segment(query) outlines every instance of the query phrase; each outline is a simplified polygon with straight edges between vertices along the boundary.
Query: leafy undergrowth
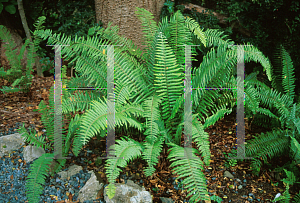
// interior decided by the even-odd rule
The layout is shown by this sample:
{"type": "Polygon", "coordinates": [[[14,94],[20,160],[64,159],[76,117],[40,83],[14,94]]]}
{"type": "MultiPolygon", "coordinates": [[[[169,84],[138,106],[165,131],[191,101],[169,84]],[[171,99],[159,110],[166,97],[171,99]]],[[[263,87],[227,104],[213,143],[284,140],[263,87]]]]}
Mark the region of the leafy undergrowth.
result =
{"type": "MultiPolygon", "coordinates": [[[[209,136],[212,159],[210,166],[205,168],[204,174],[206,175],[209,194],[218,196],[222,198],[224,202],[248,202],[250,192],[262,202],[271,202],[277,193],[283,193],[285,188],[281,181],[276,180],[272,170],[279,166],[283,166],[288,157],[281,157],[278,159],[270,161],[268,165],[264,165],[259,176],[253,176],[249,168],[250,162],[246,161],[238,162],[235,166],[233,161],[229,164],[225,158],[235,146],[236,142],[235,125],[236,120],[235,115],[237,113],[233,112],[205,130],[211,136],[209,136]],[[241,189],[237,189],[237,184],[232,180],[222,177],[225,170],[231,172],[235,178],[242,180],[244,185],[241,189]]],[[[17,122],[24,122],[26,128],[33,124],[38,134],[43,134],[43,127],[40,120],[41,116],[38,112],[33,112],[33,110],[38,108],[39,101],[44,100],[48,104],[49,89],[53,84],[53,77],[40,78],[35,75],[31,87],[30,92],[26,94],[19,92],[6,94],[0,93],[0,134],[12,134],[15,130],[13,128],[17,122]]],[[[167,153],[168,149],[166,145],[156,168],[156,173],[150,177],[144,177],[143,168],[146,164],[142,159],[135,160],[124,169],[117,181],[119,183],[125,182],[125,177],[131,177],[134,182],[145,187],[153,196],[153,202],[161,202],[160,197],[166,197],[171,198],[176,202],[182,202],[187,199],[185,190],[182,190],[180,181],[175,181],[176,175],[172,172],[172,168],[169,168],[170,164],[167,158],[167,153]]],[[[106,144],[105,139],[99,140],[94,138],[87,144],[83,150],[86,154],[88,149],[93,151],[87,156],[79,157],[75,160],[67,160],[66,168],[72,162],[80,166],[79,158],[84,158],[89,170],[94,170],[98,176],[103,182],[108,183],[105,175],[104,164],[95,160],[99,156],[105,156],[106,144]]],[[[270,130],[256,126],[252,126],[250,131],[247,125],[247,121],[245,121],[246,125],[245,129],[246,141],[253,138],[256,133],[266,132],[270,130]]],[[[300,187],[296,184],[291,186],[289,191],[292,198],[299,192],[300,187]]],[[[131,136],[140,142],[143,137],[132,132],[131,136]]],[[[116,131],[116,139],[129,133],[116,131]]],[[[0,80],[0,86],[4,85],[9,86],[5,82],[0,80]]],[[[279,177],[284,179],[284,173],[279,177]]],[[[184,138],[182,137],[182,143],[184,138]]]]}

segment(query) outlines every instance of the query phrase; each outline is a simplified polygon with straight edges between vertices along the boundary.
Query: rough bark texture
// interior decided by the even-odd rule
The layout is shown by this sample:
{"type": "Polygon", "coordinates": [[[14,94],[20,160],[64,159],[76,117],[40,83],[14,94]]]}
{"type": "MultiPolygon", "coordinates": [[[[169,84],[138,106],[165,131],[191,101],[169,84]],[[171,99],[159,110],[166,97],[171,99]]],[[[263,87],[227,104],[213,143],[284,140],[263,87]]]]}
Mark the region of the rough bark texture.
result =
{"type": "Polygon", "coordinates": [[[139,48],[143,50],[145,47],[142,45],[143,35],[141,28],[141,24],[140,20],[136,17],[135,13],[136,7],[143,8],[151,12],[154,16],[154,20],[158,23],[161,10],[164,4],[165,0],[122,0],[124,1],[118,0],[95,0],[96,19],[98,23],[100,19],[103,24],[103,28],[107,28],[108,22],[113,22],[112,26],[118,25],[119,29],[119,35],[131,39],[135,45],[139,48]]]}

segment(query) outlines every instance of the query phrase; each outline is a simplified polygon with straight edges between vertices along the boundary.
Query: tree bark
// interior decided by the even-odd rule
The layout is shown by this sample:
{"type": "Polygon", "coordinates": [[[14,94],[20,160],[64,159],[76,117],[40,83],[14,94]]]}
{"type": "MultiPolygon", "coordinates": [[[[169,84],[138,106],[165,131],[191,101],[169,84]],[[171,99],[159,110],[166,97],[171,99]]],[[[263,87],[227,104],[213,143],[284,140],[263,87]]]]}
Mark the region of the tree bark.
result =
{"type": "MultiPolygon", "coordinates": [[[[26,34],[27,39],[29,39],[31,43],[32,41],[32,40],[31,36],[27,22],[25,15],[24,9],[23,6],[23,1],[21,0],[17,0],[19,13],[21,18],[21,20],[24,30],[26,34]]],[[[44,77],[43,74],[40,62],[39,63],[39,58],[36,53],[34,49],[34,56],[36,56],[35,59],[35,63],[37,71],[37,75],[43,77],[44,77]]]]}
{"type": "Polygon", "coordinates": [[[165,1],[166,0],[147,0],[143,1],[137,0],[122,0],[124,1],[118,0],[95,0],[95,7],[97,24],[101,20],[104,28],[107,28],[108,22],[112,21],[112,26],[118,25],[119,29],[119,35],[127,38],[132,40],[135,45],[142,50],[146,47],[142,45],[143,35],[141,28],[141,23],[135,14],[136,7],[143,8],[147,10],[152,13],[156,22],[159,22],[160,13],[165,1]]]}

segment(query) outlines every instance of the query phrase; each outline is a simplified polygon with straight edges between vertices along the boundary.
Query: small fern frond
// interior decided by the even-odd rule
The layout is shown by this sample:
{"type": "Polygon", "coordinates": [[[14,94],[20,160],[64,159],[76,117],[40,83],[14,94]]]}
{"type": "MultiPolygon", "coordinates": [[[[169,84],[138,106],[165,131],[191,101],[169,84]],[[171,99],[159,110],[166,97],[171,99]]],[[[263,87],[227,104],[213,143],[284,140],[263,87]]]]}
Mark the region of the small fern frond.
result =
{"type": "Polygon", "coordinates": [[[294,197],[293,202],[294,203],[300,203],[300,190],[299,193],[294,197]]]}
{"type": "Polygon", "coordinates": [[[21,136],[25,138],[25,141],[29,142],[29,143],[34,145],[35,146],[43,148],[53,149],[50,145],[46,143],[45,138],[44,136],[38,136],[34,133],[35,134],[31,133],[31,131],[30,129],[30,133],[28,133],[24,126],[24,122],[23,125],[21,128],[17,130],[20,135],[21,133],[21,136]]]}
{"type": "MultiPolygon", "coordinates": [[[[73,144],[74,146],[74,153],[77,157],[82,146],[86,144],[89,140],[89,139],[98,134],[99,134],[101,129],[105,130],[107,125],[107,109],[106,98],[104,98],[104,101],[98,100],[100,101],[92,101],[92,108],[87,111],[82,120],[79,132],[75,135],[73,144]]],[[[143,127],[137,120],[131,117],[137,117],[143,115],[143,108],[139,105],[127,104],[123,106],[116,106],[115,117],[115,125],[120,127],[125,125],[125,128],[129,123],[129,126],[137,128],[140,131],[142,131],[143,127]]]]}
{"type": "Polygon", "coordinates": [[[224,109],[220,109],[220,110],[216,112],[216,113],[211,116],[207,118],[206,119],[204,125],[203,124],[204,129],[211,125],[214,125],[219,119],[223,118],[226,113],[227,115],[231,113],[232,111],[233,110],[224,109]]]}
{"type": "MultiPolygon", "coordinates": [[[[119,175],[122,170],[118,167],[125,167],[128,163],[128,162],[141,156],[141,152],[143,151],[143,145],[138,142],[134,140],[129,138],[125,139],[126,138],[121,137],[121,140],[116,140],[117,144],[116,144],[110,147],[114,148],[116,157],[107,159],[105,167],[106,168],[106,172],[109,184],[110,185],[114,184],[116,179],[119,175]]],[[[109,190],[107,192],[108,195],[111,199],[114,195],[115,189],[113,186],[109,186],[109,190]]]]}
{"type": "Polygon", "coordinates": [[[299,143],[294,137],[290,136],[291,140],[291,145],[290,149],[291,151],[290,155],[291,153],[291,157],[295,162],[295,164],[299,164],[300,162],[300,145],[299,143]]]}
{"type": "Polygon", "coordinates": [[[154,95],[147,100],[145,100],[144,105],[144,116],[146,119],[146,131],[143,133],[147,136],[146,138],[150,144],[156,140],[159,133],[159,131],[157,123],[155,123],[156,120],[160,120],[161,118],[160,114],[159,109],[158,107],[161,101],[156,95],[154,95]]]}
{"type": "Polygon", "coordinates": [[[45,183],[45,179],[47,175],[48,177],[47,171],[49,171],[49,164],[51,163],[52,159],[49,158],[53,158],[55,154],[51,154],[45,153],[33,162],[31,165],[29,173],[27,177],[26,186],[26,195],[28,199],[28,201],[34,203],[38,203],[40,199],[40,194],[41,196],[43,190],[43,186],[45,183]]]}
{"type": "Polygon", "coordinates": [[[210,160],[211,155],[210,148],[209,137],[208,133],[204,131],[204,127],[201,124],[196,118],[197,118],[197,114],[194,114],[193,117],[192,126],[193,126],[192,130],[193,134],[192,136],[196,145],[201,153],[202,156],[205,164],[208,166],[210,162],[209,160],[210,160]]]}
{"type": "Polygon", "coordinates": [[[201,170],[203,170],[203,163],[200,158],[195,155],[195,153],[199,153],[197,149],[191,148],[183,148],[173,143],[168,143],[168,145],[172,146],[169,153],[168,158],[172,163],[169,167],[174,167],[174,171],[180,176],[177,179],[183,178],[182,184],[184,184],[184,188],[187,189],[187,197],[191,196],[190,199],[191,202],[199,202],[202,200],[209,200],[208,195],[205,179],[205,177],[201,170]]]}
{"type": "Polygon", "coordinates": [[[147,177],[152,175],[155,171],[155,169],[153,166],[157,164],[159,160],[158,158],[162,150],[162,145],[164,140],[163,137],[160,137],[155,140],[152,141],[152,143],[146,142],[144,144],[145,150],[144,148],[143,155],[143,159],[148,162],[148,167],[144,169],[145,174],[147,177]]]}

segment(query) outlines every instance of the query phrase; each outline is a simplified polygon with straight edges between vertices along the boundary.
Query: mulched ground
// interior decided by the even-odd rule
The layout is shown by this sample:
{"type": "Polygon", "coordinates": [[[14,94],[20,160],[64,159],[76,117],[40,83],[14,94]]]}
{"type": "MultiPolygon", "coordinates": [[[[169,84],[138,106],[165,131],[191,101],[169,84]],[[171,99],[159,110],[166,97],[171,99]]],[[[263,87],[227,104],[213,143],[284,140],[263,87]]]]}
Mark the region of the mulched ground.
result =
{"type": "MultiPolygon", "coordinates": [[[[235,111],[204,131],[210,134],[209,136],[212,158],[211,163],[209,167],[204,167],[210,172],[204,171],[208,182],[208,191],[222,198],[227,203],[229,199],[232,202],[250,202],[242,196],[250,193],[254,193],[255,197],[270,203],[278,192],[283,193],[285,188],[280,180],[276,187],[275,185],[278,181],[273,178],[270,174],[269,169],[273,169],[277,166],[282,166],[288,158],[284,156],[270,162],[272,167],[263,166],[259,176],[253,176],[249,168],[250,163],[247,161],[239,162],[236,166],[226,169],[224,165],[225,161],[223,152],[229,153],[236,143],[235,127],[235,111]],[[247,186],[239,190],[235,187],[234,189],[229,189],[229,185],[235,184],[227,178],[223,178],[223,174],[225,170],[235,173],[234,177],[242,180],[247,179],[247,186]],[[244,174],[251,174],[250,178],[244,174]],[[235,193],[236,189],[239,193],[235,193]]],[[[27,129],[33,123],[36,127],[37,134],[43,134],[43,126],[40,120],[41,117],[39,112],[33,112],[33,110],[38,108],[39,101],[44,100],[48,104],[49,89],[53,84],[53,77],[37,77],[35,74],[30,91],[26,94],[21,92],[4,94],[0,90],[0,133],[11,130],[18,122],[24,122],[27,129]]],[[[123,182],[123,173],[132,178],[133,182],[138,182],[146,188],[154,197],[153,202],[161,202],[159,197],[167,197],[171,198],[176,202],[182,202],[186,197],[185,191],[174,189],[173,180],[176,176],[169,167],[170,163],[166,158],[168,153],[165,149],[156,168],[156,173],[151,177],[145,177],[142,172],[145,162],[141,159],[135,160],[127,166],[120,177],[116,182],[123,182]]],[[[90,161],[88,164],[88,170],[92,170],[97,171],[98,178],[103,180],[107,184],[103,163],[100,167],[94,165],[96,156],[105,156],[106,143],[104,139],[100,141],[94,137],[86,146],[83,150],[92,149],[93,154],[84,158],[90,161]]],[[[248,129],[246,125],[246,141],[252,138],[255,133],[266,132],[266,129],[256,126],[252,126],[252,130],[248,129]]],[[[296,184],[290,187],[291,198],[300,191],[300,187],[296,184]]],[[[0,78],[0,87],[11,85],[0,78]]],[[[122,136],[126,132],[117,132],[116,139],[122,136]]],[[[66,167],[72,162],[81,165],[75,160],[68,160],[66,167]]],[[[99,196],[103,195],[100,191],[99,196]]]]}

